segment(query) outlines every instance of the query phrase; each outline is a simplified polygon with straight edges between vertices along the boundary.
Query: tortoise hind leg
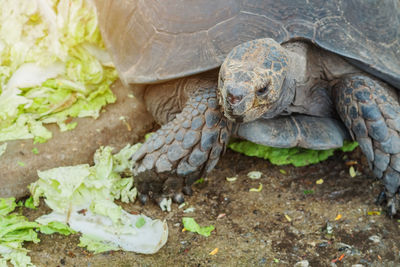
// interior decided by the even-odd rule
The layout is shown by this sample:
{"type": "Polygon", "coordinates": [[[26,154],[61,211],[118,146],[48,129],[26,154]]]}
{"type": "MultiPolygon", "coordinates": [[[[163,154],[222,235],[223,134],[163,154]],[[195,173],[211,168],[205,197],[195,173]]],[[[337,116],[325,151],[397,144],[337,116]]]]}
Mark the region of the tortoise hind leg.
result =
{"type": "Polygon", "coordinates": [[[400,107],[398,99],[397,91],[385,84],[367,76],[357,75],[348,76],[334,85],[333,91],[337,109],[340,116],[349,130],[352,136],[359,144],[363,152],[366,156],[371,169],[376,177],[383,180],[387,204],[388,214],[391,216],[395,215],[400,204],[398,198],[400,182],[400,107]]]}
{"type": "Polygon", "coordinates": [[[219,109],[216,93],[216,80],[211,80],[202,83],[190,96],[181,113],[177,114],[173,120],[164,125],[146,141],[138,151],[132,156],[135,162],[134,174],[141,201],[145,202],[148,197],[152,198],[159,203],[167,197],[171,197],[177,202],[183,202],[182,189],[186,194],[191,191],[190,186],[205,173],[214,168],[222,152],[224,151],[230,135],[230,125],[222,115],[219,109]]]}

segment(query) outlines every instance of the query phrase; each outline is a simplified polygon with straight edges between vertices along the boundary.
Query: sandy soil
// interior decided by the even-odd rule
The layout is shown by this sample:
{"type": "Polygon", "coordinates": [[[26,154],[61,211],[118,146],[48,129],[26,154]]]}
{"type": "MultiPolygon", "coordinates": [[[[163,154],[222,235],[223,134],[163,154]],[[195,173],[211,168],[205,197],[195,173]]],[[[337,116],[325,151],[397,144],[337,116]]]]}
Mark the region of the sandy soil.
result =
{"type": "MultiPolygon", "coordinates": [[[[350,154],[338,152],[327,161],[313,166],[296,168],[292,166],[274,166],[264,160],[244,156],[228,150],[213,172],[206,178],[204,183],[194,185],[194,195],[186,198],[187,206],[180,210],[175,203],[171,213],[162,212],[154,203],[143,206],[138,203],[127,205],[123,205],[125,209],[143,213],[154,218],[166,219],[169,226],[169,241],[156,255],[142,255],[125,252],[114,252],[94,255],[77,246],[79,236],[40,235],[41,243],[27,245],[33,262],[39,266],[232,266],[292,266],[301,260],[307,260],[310,266],[351,266],[356,263],[365,266],[399,266],[400,258],[400,223],[395,219],[390,219],[384,215],[367,215],[382,209],[373,203],[381,188],[380,183],[372,178],[364,159],[358,149],[350,154]],[[207,238],[191,232],[182,232],[181,220],[183,216],[193,217],[201,225],[214,225],[217,229],[207,238]],[[350,160],[358,161],[356,168],[361,174],[353,178],[349,176],[349,166],[345,165],[344,155],[350,160]],[[263,172],[260,180],[252,180],[247,177],[247,173],[254,170],[263,172]],[[249,192],[249,188],[258,188],[260,182],[263,186],[261,192],[249,192]],[[184,209],[191,206],[196,210],[192,213],[183,213],[184,209]],[[229,182],[224,178],[235,176],[239,178],[234,182],[229,182]],[[216,255],[208,255],[215,247],[219,249],[216,255]],[[322,185],[315,182],[320,179],[324,179],[322,185]]],[[[39,210],[29,211],[26,215],[32,219],[50,211],[42,204],[39,210]]]]}

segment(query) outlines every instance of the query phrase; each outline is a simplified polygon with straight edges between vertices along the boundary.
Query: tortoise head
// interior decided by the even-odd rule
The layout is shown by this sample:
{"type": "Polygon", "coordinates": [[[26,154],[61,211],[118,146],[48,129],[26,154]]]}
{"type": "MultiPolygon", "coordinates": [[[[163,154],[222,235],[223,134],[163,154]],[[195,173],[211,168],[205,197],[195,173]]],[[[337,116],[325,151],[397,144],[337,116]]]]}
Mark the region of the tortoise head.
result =
{"type": "Polygon", "coordinates": [[[245,122],[254,120],[261,117],[268,118],[278,115],[282,110],[288,106],[292,99],[293,94],[288,94],[285,81],[289,71],[289,56],[285,49],[272,39],[267,38],[250,41],[237,46],[228,54],[220,69],[218,85],[219,89],[219,100],[224,109],[225,116],[229,119],[238,122],[245,122]]]}

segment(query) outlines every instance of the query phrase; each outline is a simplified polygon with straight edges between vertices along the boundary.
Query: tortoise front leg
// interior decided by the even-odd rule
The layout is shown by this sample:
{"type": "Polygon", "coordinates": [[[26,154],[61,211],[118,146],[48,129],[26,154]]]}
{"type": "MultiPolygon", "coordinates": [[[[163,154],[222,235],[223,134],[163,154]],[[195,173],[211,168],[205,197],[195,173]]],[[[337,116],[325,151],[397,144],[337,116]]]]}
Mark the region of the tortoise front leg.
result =
{"type": "Polygon", "coordinates": [[[399,204],[398,198],[400,182],[400,107],[398,99],[397,91],[385,84],[366,76],[358,75],[346,77],[335,85],[333,89],[338,112],[354,139],[359,143],[360,147],[366,156],[370,167],[377,178],[382,179],[385,187],[385,192],[387,203],[387,207],[389,216],[396,214],[399,204]]]}
{"type": "Polygon", "coordinates": [[[189,195],[191,191],[191,185],[205,173],[213,169],[226,147],[230,134],[230,125],[221,114],[216,94],[216,81],[204,83],[191,94],[181,113],[177,114],[173,120],[164,125],[145,142],[142,146],[132,157],[135,161],[134,174],[141,201],[145,202],[149,197],[160,203],[164,198],[171,197],[178,203],[184,201],[182,191],[189,195]]]}

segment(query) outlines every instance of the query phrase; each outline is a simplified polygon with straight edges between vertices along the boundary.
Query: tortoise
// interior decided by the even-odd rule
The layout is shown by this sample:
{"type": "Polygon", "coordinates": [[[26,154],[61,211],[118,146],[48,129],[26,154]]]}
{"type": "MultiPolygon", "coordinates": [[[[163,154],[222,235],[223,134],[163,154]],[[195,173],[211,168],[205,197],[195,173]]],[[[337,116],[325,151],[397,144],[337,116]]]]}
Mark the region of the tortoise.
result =
{"type": "Polygon", "coordinates": [[[337,1],[315,0],[196,0],[179,1],[175,0],[122,2],[109,0],[97,2],[105,42],[113,55],[122,80],[127,84],[137,84],[135,93],[143,100],[147,108],[161,127],[132,157],[136,161],[133,170],[142,202],[152,198],[160,203],[169,196],[178,203],[184,201],[182,192],[190,195],[192,183],[202,175],[212,170],[225,150],[230,137],[238,137],[260,144],[278,147],[301,147],[313,149],[325,149],[341,147],[345,139],[357,140],[375,176],[382,180],[385,189],[379,200],[386,200],[388,212],[391,216],[397,212],[400,181],[400,111],[398,91],[400,87],[400,10],[398,0],[375,1],[355,0],[337,1]],[[115,35],[114,28],[119,28],[122,34],[115,35]]]}

